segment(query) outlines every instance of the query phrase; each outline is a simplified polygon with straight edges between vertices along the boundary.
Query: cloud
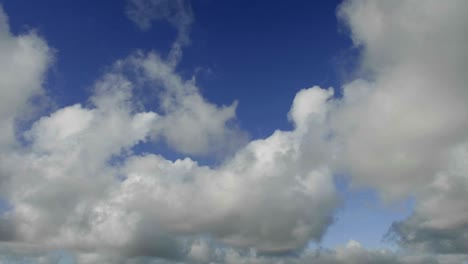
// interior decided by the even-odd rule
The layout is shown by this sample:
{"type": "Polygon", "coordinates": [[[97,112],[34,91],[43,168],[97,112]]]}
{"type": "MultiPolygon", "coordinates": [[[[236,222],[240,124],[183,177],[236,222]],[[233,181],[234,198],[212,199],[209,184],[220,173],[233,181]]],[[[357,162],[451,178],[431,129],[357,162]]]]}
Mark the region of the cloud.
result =
{"type": "MultiPolygon", "coordinates": [[[[0,149],[1,194],[11,205],[11,210],[2,213],[2,239],[15,245],[8,250],[20,249],[25,245],[32,245],[45,252],[52,250],[65,249],[81,252],[86,260],[101,256],[113,258],[142,258],[150,256],[168,260],[182,260],[188,255],[199,260],[205,258],[208,250],[195,242],[205,237],[213,243],[211,248],[222,246],[244,250],[251,248],[264,253],[281,253],[300,250],[311,240],[319,241],[333,220],[333,215],[339,203],[328,161],[332,156],[324,127],[328,110],[326,102],[334,92],[316,87],[305,89],[295,97],[290,115],[297,128],[291,131],[276,131],[269,137],[240,145],[246,135],[235,126],[236,102],[229,106],[217,106],[203,98],[193,80],[185,80],[176,73],[172,64],[155,53],[136,52],[126,58],[118,61],[95,83],[87,103],[66,106],[41,117],[25,130],[17,130],[15,134],[26,142],[15,141],[12,147],[0,149]],[[156,153],[134,153],[133,149],[137,144],[164,139],[173,150],[190,155],[202,155],[234,148],[234,153],[216,167],[201,166],[190,157],[171,161],[156,153]],[[307,100],[313,101],[315,105],[308,105],[307,100]]],[[[41,84],[43,75],[32,81],[35,85],[41,84]]]]}
{"type": "Polygon", "coordinates": [[[135,78],[144,84],[151,87],[149,91],[143,93],[157,93],[159,101],[158,107],[163,115],[153,127],[151,136],[154,141],[163,138],[173,149],[185,154],[200,155],[230,153],[246,142],[248,137],[236,124],[235,112],[237,107],[237,102],[233,102],[231,105],[218,107],[204,99],[200,93],[194,79],[184,80],[176,73],[169,63],[162,60],[159,55],[152,53],[145,54],[137,53],[128,58],[125,62],[119,62],[119,68],[131,68],[133,72],[137,71],[135,78]]]}
{"type": "Polygon", "coordinates": [[[193,23],[193,13],[191,7],[190,1],[186,0],[128,0],[126,11],[127,17],[135,23],[140,29],[145,31],[150,29],[153,20],[167,20],[177,31],[177,36],[175,41],[168,56],[168,60],[172,66],[177,65],[182,55],[182,48],[190,43],[190,38],[189,36],[191,24],[193,23]]]}
{"type": "Polygon", "coordinates": [[[334,98],[334,90],[315,87],[303,89],[296,94],[288,115],[295,128],[290,131],[276,131],[268,137],[246,143],[246,135],[235,124],[237,101],[227,106],[219,106],[203,98],[194,80],[184,80],[175,69],[181,57],[181,47],[188,44],[188,31],[193,19],[189,3],[181,1],[133,1],[128,2],[127,16],[145,30],[154,19],[167,19],[179,32],[167,60],[154,52],[136,52],[114,64],[95,84],[88,102],[64,107],[41,117],[25,130],[15,129],[15,123],[31,105],[30,98],[43,92],[42,83],[52,58],[50,49],[42,38],[31,32],[16,37],[9,32],[6,15],[0,14],[0,54],[5,54],[5,60],[0,61],[0,121],[2,132],[0,138],[0,192],[13,208],[0,215],[0,235],[2,256],[13,257],[20,255],[42,258],[42,252],[58,249],[70,249],[80,263],[168,263],[172,262],[259,263],[458,263],[467,259],[468,216],[465,212],[467,195],[468,89],[468,71],[466,1],[454,1],[449,4],[429,0],[423,5],[401,1],[383,2],[348,0],[338,8],[338,17],[348,26],[354,43],[362,51],[361,78],[343,85],[343,97],[334,98]],[[354,185],[374,188],[386,199],[404,199],[410,195],[416,199],[415,212],[408,218],[393,224],[390,231],[402,247],[402,252],[364,249],[358,242],[352,241],[346,246],[330,250],[307,250],[308,241],[320,242],[340,204],[332,174],[343,171],[349,174],[354,185]],[[159,153],[133,153],[138,144],[163,141],[173,150],[189,157],[169,161],[159,153]],[[200,166],[194,157],[230,153],[218,166],[200,166]]]}
{"type": "Polygon", "coordinates": [[[8,18],[0,5],[0,56],[3,60],[0,64],[0,125],[1,129],[0,138],[0,147],[5,148],[10,146],[14,143],[16,126],[17,122],[26,117],[25,115],[30,111],[32,106],[28,101],[33,97],[43,95],[44,91],[42,85],[45,79],[45,73],[53,59],[53,53],[44,40],[33,31],[26,32],[18,36],[12,35],[9,31],[9,27],[8,18]]]}
{"type": "Polygon", "coordinates": [[[451,160],[446,170],[442,171],[437,175],[436,179],[421,195],[418,201],[415,211],[409,218],[399,222],[395,222],[390,229],[389,236],[396,239],[403,246],[414,249],[421,250],[428,252],[449,253],[460,253],[468,251],[468,216],[467,212],[468,206],[465,201],[468,199],[468,167],[466,163],[468,159],[468,145],[465,143],[454,149],[451,153],[451,160]]]}
{"type": "MultiPolygon", "coordinates": [[[[38,120],[26,134],[32,142],[30,147],[13,152],[2,159],[2,168],[14,176],[8,182],[6,195],[15,209],[6,216],[15,223],[15,241],[38,243],[46,247],[92,250],[116,250],[130,256],[148,255],[176,259],[183,255],[185,246],[193,236],[208,235],[220,243],[236,248],[255,248],[261,252],[281,252],[299,249],[306,245],[310,239],[320,240],[332,219],[338,201],[329,169],[323,161],[327,160],[322,151],[315,153],[302,147],[306,144],[325,144],[322,133],[311,135],[309,130],[278,131],[268,138],[251,142],[218,168],[200,166],[189,158],[172,162],[154,154],[133,155],[124,153],[138,142],[148,139],[152,125],[158,122],[160,116],[151,112],[132,113],[125,102],[125,91],[129,86],[125,80],[107,75],[96,86],[97,91],[111,82],[115,90],[102,98],[98,95],[93,97],[96,107],[87,109],[79,105],[66,107],[38,120]],[[108,161],[115,155],[123,155],[122,162],[113,167],[108,161]],[[322,158],[310,163],[307,152],[322,158]],[[119,180],[119,174],[126,180],[119,180]]],[[[318,89],[316,95],[325,100],[327,91],[318,89]]],[[[311,123],[320,121],[309,118],[311,123]]]]}
{"type": "Polygon", "coordinates": [[[39,249],[26,245],[7,245],[0,248],[1,255],[0,260],[32,261],[34,263],[56,263],[65,258],[73,260],[78,264],[116,263],[137,264],[182,264],[215,263],[238,264],[236,263],[255,264],[302,264],[306,263],[311,264],[359,264],[364,263],[387,264],[424,264],[428,263],[435,264],[459,264],[468,259],[468,255],[459,254],[433,255],[418,254],[412,253],[410,254],[379,249],[373,250],[369,250],[362,247],[358,242],[351,240],[345,245],[332,250],[326,249],[308,249],[295,256],[283,257],[285,256],[270,256],[259,254],[254,251],[242,251],[224,248],[213,248],[208,245],[206,241],[196,241],[191,244],[189,253],[185,255],[183,260],[171,260],[149,257],[140,257],[122,258],[122,256],[90,253],[66,254],[53,254],[38,250],[39,249]]]}
{"type": "Polygon", "coordinates": [[[409,1],[378,2],[349,0],[343,3],[338,10],[338,15],[349,27],[354,44],[361,49],[363,78],[344,85],[344,94],[331,115],[334,121],[333,130],[342,150],[340,159],[346,171],[350,173],[354,184],[375,187],[386,199],[402,199],[411,195],[416,199],[415,212],[407,219],[394,223],[389,233],[405,248],[420,252],[443,253],[467,253],[468,238],[466,206],[468,179],[467,155],[468,129],[468,91],[467,87],[468,57],[466,50],[468,43],[468,20],[463,11],[468,5],[466,1],[454,1],[448,4],[437,1],[427,1],[422,6],[409,1]]]}
{"type": "Polygon", "coordinates": [[[462,13],[467,4],[465,1],[455,1],[448,5],[435,1],[428,1],[423,5],[402,1],[393,1],[389,3],[366,1],[346,1],[339,7],[338,16],[349,26],[354,43],[362,50],[362,69],[370,77],[344,84],[344,95],[334,119],[337,133],[343,140],[343,160],[352,174],[355,183],[369,185],[379,189],[389,197],[399,197],[403,195],[417,192],[420,188],[432,182],[438,171],[445,166],[448,151],[467,138],[468,121],[465,117],[468,113],[466,84],[468,80],[465,73],[468,69],[466,47],[468,43],[467,32],[468,21],[462,13]]]}

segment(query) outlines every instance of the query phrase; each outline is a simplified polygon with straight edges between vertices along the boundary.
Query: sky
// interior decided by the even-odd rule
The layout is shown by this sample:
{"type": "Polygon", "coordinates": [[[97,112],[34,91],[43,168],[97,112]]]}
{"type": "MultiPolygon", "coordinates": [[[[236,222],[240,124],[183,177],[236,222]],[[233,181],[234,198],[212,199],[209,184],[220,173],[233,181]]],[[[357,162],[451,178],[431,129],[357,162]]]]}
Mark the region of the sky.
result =
{"type": "Polygon", "coordinates": [[[45,1],[5,0],[0,1],[0,263],[313,263],[317,264],[390,263],[468,263],[468,103],[468,15],[468,1],[391,1],[353,0],[335,1],[234,1],[188,0],[45,1]]]}

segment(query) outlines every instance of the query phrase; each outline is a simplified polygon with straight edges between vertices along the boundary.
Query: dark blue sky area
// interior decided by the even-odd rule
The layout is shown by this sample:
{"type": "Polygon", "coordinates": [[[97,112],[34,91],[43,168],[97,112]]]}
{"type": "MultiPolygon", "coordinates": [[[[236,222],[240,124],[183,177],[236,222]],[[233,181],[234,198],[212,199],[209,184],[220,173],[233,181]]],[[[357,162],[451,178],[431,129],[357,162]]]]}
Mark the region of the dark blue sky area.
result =
{"type": "MultiPolygon", "coordinates": [[[[339,1],[269,1],[267,6],[264,1],[225,1],[200,0],[191,2],[195,19],[191,32],[191,45],[184,50],[184,57],[177,70],[188,79],[198,68],[198,83],[205,97],[216,104],[229,104],[234,100],[239,100],[238,116],[241,126],[255,138],[268,136],[275,128],[284,129],[290,128],[286,116],[296,91],[316,85],[339,87],[343,77],[343,58],[350,55],[350,40],[345,34],[340,33],[335,14],[339,1]]],[[[125,57],[136,49],[155,50],[165,56],[177,32],[166,22],[158,20],[148,32],[143,32],[125,16],[124,9],[126,2],[122,0],[98,1],[51,0],[47,1],[12,0],[3,2],[5,10],[9,14],[12,31],[16,33],[35,28],[57,51],[57,60],[48,80],[47,89],[64,105],[85,102],[91,85],[115,60],[125,57]]]]}

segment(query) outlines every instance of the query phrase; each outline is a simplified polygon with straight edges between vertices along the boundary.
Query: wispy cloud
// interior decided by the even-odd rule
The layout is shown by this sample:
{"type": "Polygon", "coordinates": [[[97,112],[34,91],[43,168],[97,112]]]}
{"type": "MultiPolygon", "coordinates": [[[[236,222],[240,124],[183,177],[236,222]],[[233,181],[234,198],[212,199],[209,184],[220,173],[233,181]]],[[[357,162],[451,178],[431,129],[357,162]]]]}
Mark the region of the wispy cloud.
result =
{"type": "Polygon", "coordinates": [[[177,37],[173,44],[170,52],[168,56],[169,65],[175,66],[180,61],[182,54],[182,48],[190,43],[190,27],[194,20],[192,11],[190,1],[186,0],[128,0],[126,11],[128,18],[134,22],[141,29],[145,31],[150,29],[151,25],[154,20],[167,20],[177,31],[177,37]]]}

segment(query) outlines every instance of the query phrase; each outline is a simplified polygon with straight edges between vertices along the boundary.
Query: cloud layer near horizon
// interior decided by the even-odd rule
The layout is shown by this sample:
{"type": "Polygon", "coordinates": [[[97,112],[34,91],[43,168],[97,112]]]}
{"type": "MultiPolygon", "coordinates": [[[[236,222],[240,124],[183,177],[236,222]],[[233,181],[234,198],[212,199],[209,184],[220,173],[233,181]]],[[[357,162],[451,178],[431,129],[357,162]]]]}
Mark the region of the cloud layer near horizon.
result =
{"type": "Polygon", "coordinates": [[[80,263],[130,262],[159,263],[167,261],[234,263],[429,263],[458,263],[468,258],[468,217],[465,202],[468,198],[468,90],[466,86],[468,82],[468,20],[464,14],[468,7],[465,1],[454,1],[450,4],[428,0],[423,6],[407,1],[383,2],[348,0],[338,8],[338,18],[348,26],[354,44],[361,49],[363,77],[343,85],[343,98],[334,98],[334,89],[310,88],[297,92],[288,116],[295,128],[290,131],[275,131],[271,136],[246,143],[247,134],[236,126],[236,103],[220,107],[203,98],[194,80],[185,80],[177,74],[176,67],[181,57],[181,48],[188,43],[188,30],[193,19],[189,5],[183,1],[143,1],[131,0],[126,15],[143,29],[148,29],[153,19],[167,19],[180,32],[167,59],[153,52],[136,52],[117,62],[95,84],[87,104],[77,104],[58,109],[37,119],[25,130],[18,123],[30,117],[31,99],[44,94],[43,82],[54,55],[44,40],[31,31],[15,37],[9,31],[7,16],[0,10],[0,54],[4,59],[0,63],[0,194],[13,208],[0,216],[0,240],[4,241],[0,254],[12,258],[26,256],[51,261],[44,251],[52,249],[66,249],[79,252],[76,257],[80,263]],[[401,247],[413,251],[410,255],[384,251],[365,250],[356,241],[331,251],[304,249],[310,241],[319,241],[333,221],[333,216],[340,204],[332,176],[338,172],[345,172],[355,185],[374,188],[387,200],[404,199],[410,195],[416,198],[414,215],[391,226],[389,237],[394,237],[401,247]],[[190,157],[172,161],[156,153],[133,153],[137,144],[162,141],[174,150],[190,157]],[[195,156],[232,152],[218,167],[199,166],[195,156]],[[156,110],[148,110],[141,97],[142,92],[155,95],[156,110]],[[158,260],[147,259],[142,256],[155,256],[158,260]]]}

